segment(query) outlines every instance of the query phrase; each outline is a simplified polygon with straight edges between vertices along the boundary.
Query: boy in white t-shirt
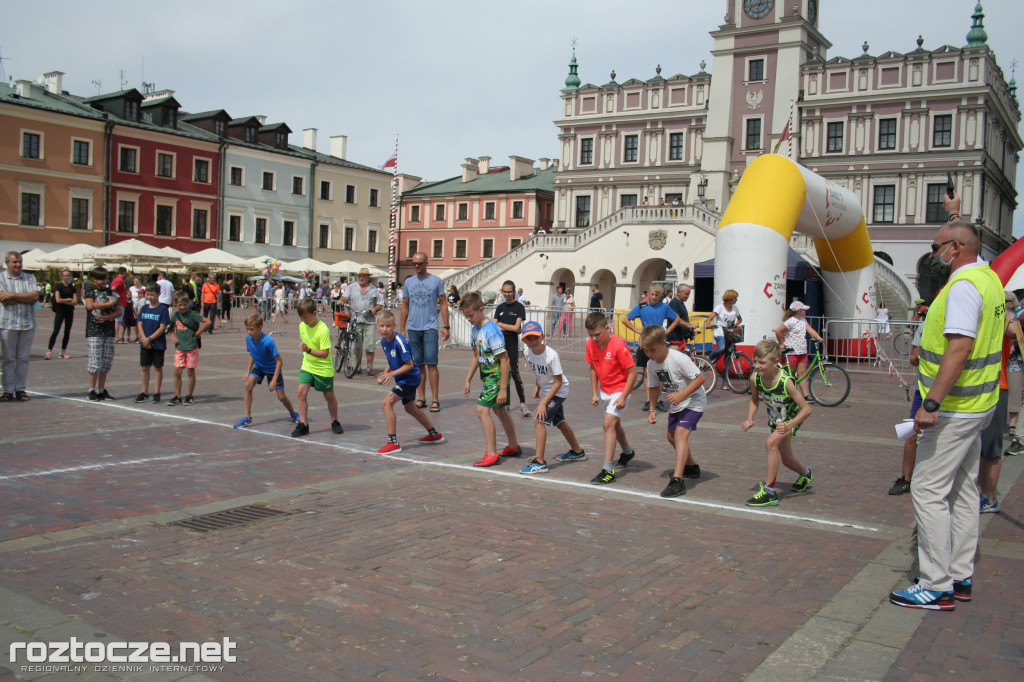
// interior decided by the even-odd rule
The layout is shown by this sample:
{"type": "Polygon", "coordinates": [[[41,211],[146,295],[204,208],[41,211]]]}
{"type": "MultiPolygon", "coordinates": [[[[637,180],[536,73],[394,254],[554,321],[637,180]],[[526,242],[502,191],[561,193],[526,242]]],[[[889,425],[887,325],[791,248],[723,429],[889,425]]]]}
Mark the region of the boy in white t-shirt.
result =
{"type": "Polygon", "coordinates": [[[546,441],[546,425],[554,426],[560,430],[571,448],[569,452],[558,456],[558,462],[581,461],[586,459],[586,454],[578,442],[574,432],[564,417],[563,404],[569,393],[569,380],[563,373],[558,352],[544,344],[543,327],[536,321],[527,321],[522,326],[521,336],[527,348],[525,360],[536,376],[533,398],[540,401],[534,413],[535,419],[536,451],[535,458],[519,472],[525,474],[547,473],[549,469],[544,457],[546,441]]]}
{"type": "MultiPolygon", "coordinates": [[[[685,494],[684,478],[700,478],[700,467],[693,459],[689,444],[689,437],[706,410],[707,400],[703,385],[705,379],[702,372],[688,356],[674,349],[668,349],[666,341],[666,330],[661,325],[650,325],[643,329],[640,338],[640,345],[648,357],[647,374],[648,397],[652,408],[656,405],[663,390],[666,394],[669,406],[667,439],[675,448],[675,467],[669,483],[660,495],[664,497],[674,497],[685,494]]],[[[648,414],[648,423],[657,424],[657,410],[651,409],[648,414]]]]}

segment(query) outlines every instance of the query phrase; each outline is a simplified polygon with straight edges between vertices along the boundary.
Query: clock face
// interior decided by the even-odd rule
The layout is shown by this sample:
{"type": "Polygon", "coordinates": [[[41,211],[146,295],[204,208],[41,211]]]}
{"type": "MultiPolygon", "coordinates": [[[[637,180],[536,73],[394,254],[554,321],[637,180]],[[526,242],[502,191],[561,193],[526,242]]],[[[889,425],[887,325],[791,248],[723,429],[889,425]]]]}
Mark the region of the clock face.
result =
{"type": "Polygon", "coordinates": [[[747,16],[752,19],[761,19],[767,16],[774,8],[775,4],[775,0],[744,0],[744,11],[747,16]]]}
{"type": "Polygon", "coordinates": [[[808,11],[807,9],[808,21],[813,24],[816,23],[818,11],[817,0],[808,0],[808,11]]]}

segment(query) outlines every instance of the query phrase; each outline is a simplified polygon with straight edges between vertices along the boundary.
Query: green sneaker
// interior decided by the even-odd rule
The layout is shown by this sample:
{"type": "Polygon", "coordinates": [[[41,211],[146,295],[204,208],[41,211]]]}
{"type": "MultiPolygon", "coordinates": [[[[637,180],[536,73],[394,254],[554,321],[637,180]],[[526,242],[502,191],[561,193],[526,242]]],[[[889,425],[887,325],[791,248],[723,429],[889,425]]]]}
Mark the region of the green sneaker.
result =
{"type": "Polygon", "coordinates": [[[772,506],[776,506],[779,504],[777,496],[775,492],[769,492],[765,487],[764,482],[759,482],[759,490],[751,499],[746,502],[747,506],[757,507],[772,506]]]}
{"type": "Polygon", "coordinates": [[[603,469],[590,481],[591,484],[600,485],[612,483],[616,480],[616,476],[614,472],[603,469]]]}
{"type": "Polygon", "coordinates": [[[809,469],[807,474],[799,476],[797,480],[791,485],[791,490],[795,492],[803,492],[813,480],[812,472],[809,469]]]}

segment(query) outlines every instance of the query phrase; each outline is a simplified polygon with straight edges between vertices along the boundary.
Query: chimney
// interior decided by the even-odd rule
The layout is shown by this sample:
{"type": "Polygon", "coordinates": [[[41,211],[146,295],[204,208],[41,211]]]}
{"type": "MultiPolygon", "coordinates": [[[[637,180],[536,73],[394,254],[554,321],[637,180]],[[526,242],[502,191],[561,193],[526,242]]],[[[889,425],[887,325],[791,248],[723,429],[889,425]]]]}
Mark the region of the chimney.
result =
{"type": "Polygon", "coordinates": [[[62,84],[62,78],[65,72],[56,71],[53,71],[43,74],[45,86],[48,92],[59,95],[63,93],[62,84]]]}
{"type": "Polygon", "coordinates": [[[477,179],[478,175],[478,163],[477,159],[471,158],[465,158],[466,163],[462,164],[462,183],[470,182],[477,179]]]}
{"type": "Polygon", "coordinates": [[[318,129],[314,128],[308,128],[303,130],[303,147],[307,149],[315,151],[317,147],[317,135],[318,129]]]}
{"type": "Polygon", "coordinates": [[[540,163],[540,168],[542,171],[548,169],[551,161],[549,158],[542,157],[539,159],[540,163]]]}
{"type": "Polygon", "coordinates": [[[489,169],[491,157],[487,156],[480,156],[479,159],[479,173],[482,175],[489,173],[489,169]]]}
{"type": "Polygon", "coordinates": [[[347,150],[347,135],[338,135],[330,137],[330,155],[340,159],[346,160],[347,150]]]}
{"type": "Polygon", "coordinates": [[[267,116],[265,115],[255,115],[254,117],[257,119],[261,126],[266,125],[267,116]]]}
{"type": "Polygon", "coordinates": [[[510,156],[510,180],[515,181],[523,177],[526,177],[534,174],[534,160],[516,156],[510,156]]]}
{"type": "Polygon", "coordinates": [[[31,98],[31,81],[27,80],[16,80],[16,95],[21,98],[31,98]]]}
{"type": "Polygon", "coordinates": [[[552,159],[551,161],[551,165],[556,171],[558,168],[559,164],[559,160],[557,159],[552,159]]]}

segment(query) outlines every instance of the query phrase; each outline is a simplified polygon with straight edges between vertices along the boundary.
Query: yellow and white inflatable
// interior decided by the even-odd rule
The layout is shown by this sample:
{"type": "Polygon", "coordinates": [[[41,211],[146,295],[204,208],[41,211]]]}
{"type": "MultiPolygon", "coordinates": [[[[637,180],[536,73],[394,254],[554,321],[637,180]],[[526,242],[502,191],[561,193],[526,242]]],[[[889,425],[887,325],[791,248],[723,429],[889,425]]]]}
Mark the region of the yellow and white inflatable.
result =
{"type": "MultiPolygon", "coordinates": [[[[740,295],[737,305],[743,315],[746,345],[754,344],[763,337],[774,338],[772,331],[781,324],[787,304],[785,287],[789,241],[795,231],[813,237],[820,264],[825,300],[825,315],[833,319],[874,320],[876,305],[874,257],[864,217],[857,199],[850,191],[780,155],[764,155],[751,162],[744,172],[720,222],[716,242],[714,299],[717,305],[726,289],[735,289],[740,295]]],[[[842,330],[832,328],[833,336],[843,336],[842,330]]]]}

